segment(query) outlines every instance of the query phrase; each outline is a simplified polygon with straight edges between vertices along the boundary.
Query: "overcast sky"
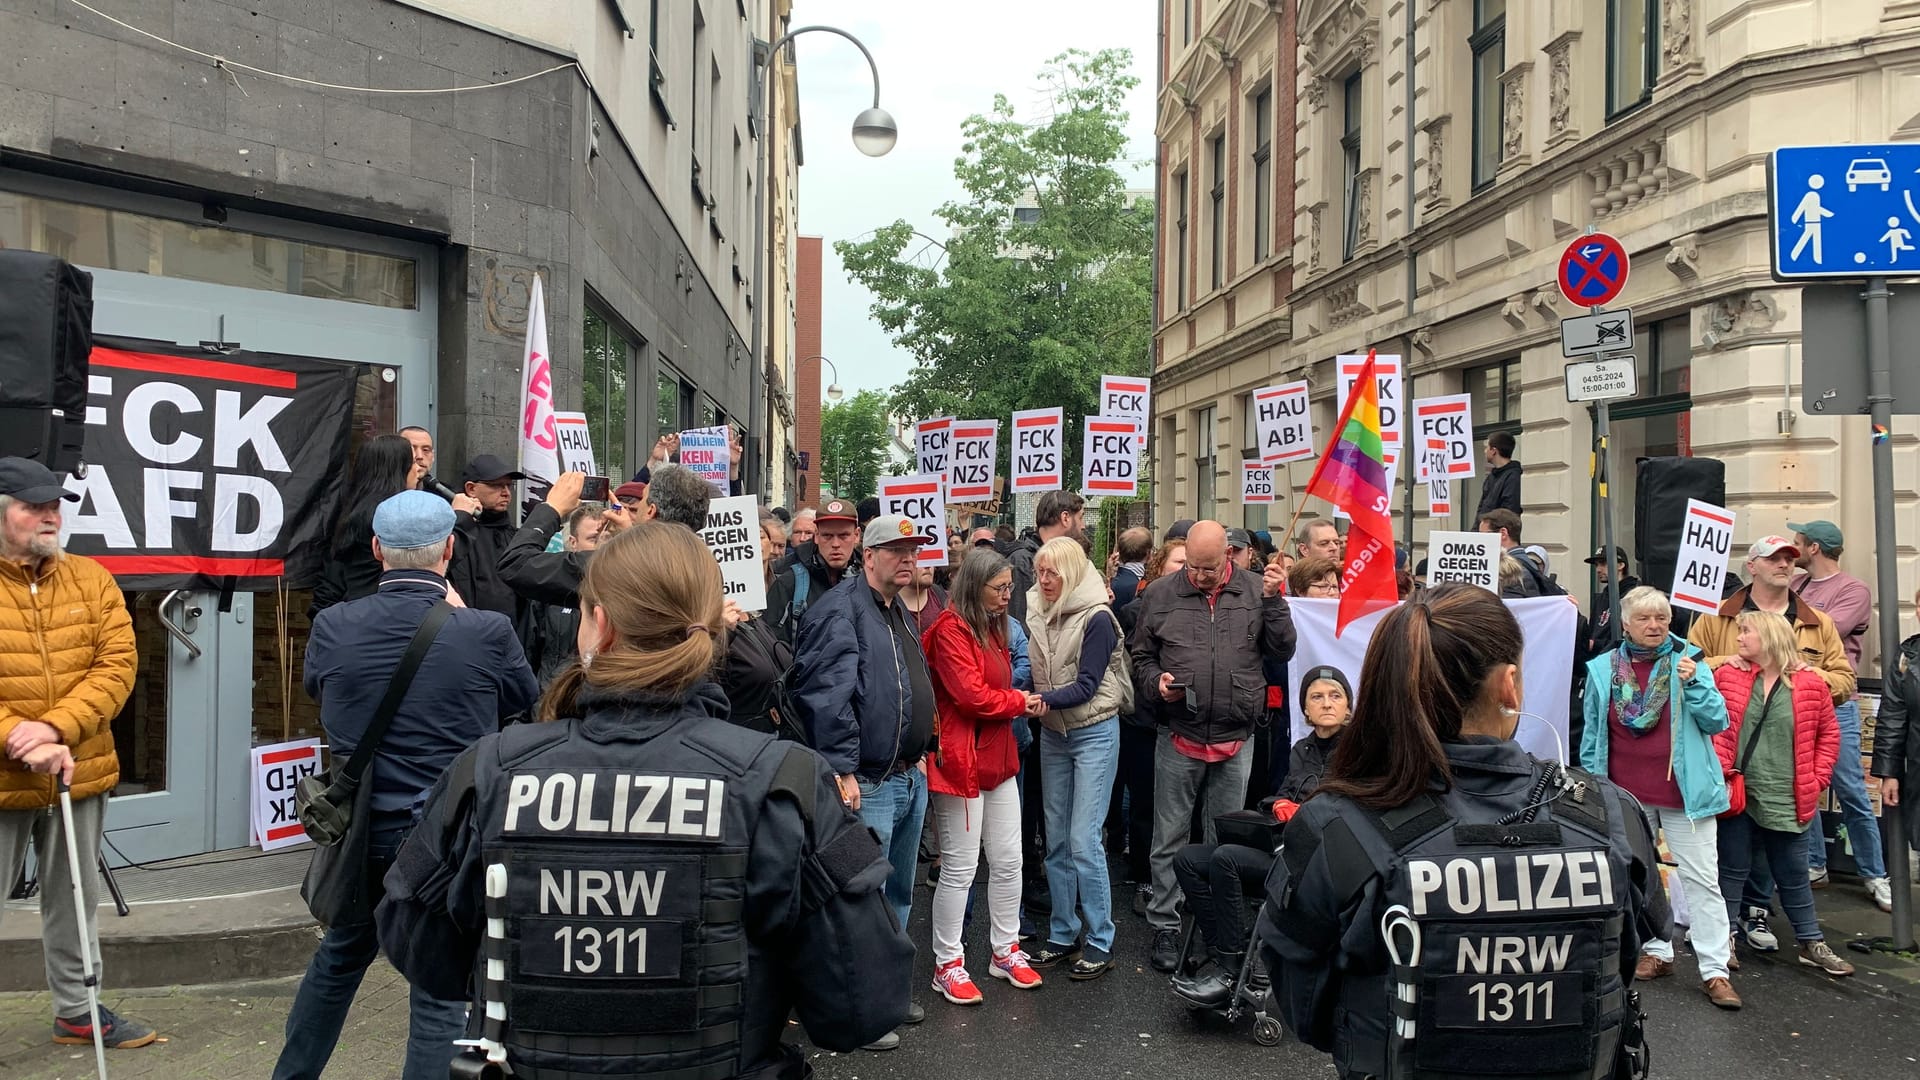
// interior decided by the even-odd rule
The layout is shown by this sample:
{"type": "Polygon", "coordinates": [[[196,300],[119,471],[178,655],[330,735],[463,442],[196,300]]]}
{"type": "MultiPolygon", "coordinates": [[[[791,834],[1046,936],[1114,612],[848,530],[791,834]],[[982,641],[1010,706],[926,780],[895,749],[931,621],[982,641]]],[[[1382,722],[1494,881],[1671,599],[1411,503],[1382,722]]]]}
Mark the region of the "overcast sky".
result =
{"type": "Polygon", "coordinates": [[[883,107],[893,114],[900,128],[899,144],[888,156],[871,160],[851,145],[851,121],[873,99],[868,71],[856,48],[834,34],[812,33],[796,39],[805,160],[799,183],[799,230],[824,238],[822,352],[833,364],[849,396],[861,389],[887,390],[901,380],[913,361],[870,317],[871,293],[848,280],[831,245],[903,218],[925,234],[945,241],[949,230],[934,214],[939,206],[964,194],[952,171],[962,143],[960,125],[967,116],[988,111],[996,92],[1006,94],[1023,120],[1038,119],[1044,103],[1037,76],[1047,59],[1068,49],[1130,48],[1139,85],[1128,100],[1129,158],[1137,163],[1128,185],[1151,187],[1153,54],[1156,31],[1154,5],[1140,0],[978,0],[960,4],[883,3],[876,0],[798,0],[792,13],[796,25],[826,24],[848,30],[868,45],[880,70],[883,107]]]}

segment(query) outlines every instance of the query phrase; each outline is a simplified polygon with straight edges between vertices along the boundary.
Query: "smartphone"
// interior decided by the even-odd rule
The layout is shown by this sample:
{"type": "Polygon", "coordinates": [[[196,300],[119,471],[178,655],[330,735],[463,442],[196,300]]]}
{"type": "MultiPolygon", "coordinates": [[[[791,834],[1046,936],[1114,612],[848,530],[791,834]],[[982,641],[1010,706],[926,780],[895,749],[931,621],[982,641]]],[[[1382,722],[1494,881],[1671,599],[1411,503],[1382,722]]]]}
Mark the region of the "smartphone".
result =
{"type": "Polygon", "coordinates": [[[610,478],[603,476],[587,476],[584,482],[581,494],[582,501],[605,502],[609,500],[611,492],[611,483],[610,478]]]}

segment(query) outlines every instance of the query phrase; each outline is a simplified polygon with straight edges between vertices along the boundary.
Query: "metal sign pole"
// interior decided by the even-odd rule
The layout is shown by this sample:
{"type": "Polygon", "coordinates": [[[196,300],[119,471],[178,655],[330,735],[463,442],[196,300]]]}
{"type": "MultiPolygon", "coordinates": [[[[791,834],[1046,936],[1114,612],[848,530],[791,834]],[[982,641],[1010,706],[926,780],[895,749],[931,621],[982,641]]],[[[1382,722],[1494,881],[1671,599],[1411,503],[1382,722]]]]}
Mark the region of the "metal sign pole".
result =
{"type": "MultiPolygon", "coordinates": [[[[1598,503],[1601,521],[1601,540],[1607,573],[1608,626],[1622,642],[1626,639],[1620,626],[1619,567],[1616,552],[1609,486],[1611,477],[1610,462],[1610,398],[1596,402],[1595,423],[1595,438],[1598,445],[1597,483],[1598,503]]],[[[1598,315],[1603,309],[1595,306],[1590,312],[1598,315]]]]}
{"type": "MultiPolygon", "coordinates": [[[[1872,449],[1877,587],[1879,606],[1880,652],[1883,684],[1889,683],[1899,656],[1899,596],[1894,508],[1893,462],[1890,429],[1893,403],[1889,322],[1889,291],[1885,277],[1870,277],[1865,293],[1867,357],[1869,370],[1869,402],[1874,433],[1872,449]]],[[[1888,860],[1893,905],[1891,947],[1899,951],[1915,948],[1911,886],[1904,819],[1908,792],[1902,789],[1902,805],[1884,807],[1882,834],[1888,860]]]]}

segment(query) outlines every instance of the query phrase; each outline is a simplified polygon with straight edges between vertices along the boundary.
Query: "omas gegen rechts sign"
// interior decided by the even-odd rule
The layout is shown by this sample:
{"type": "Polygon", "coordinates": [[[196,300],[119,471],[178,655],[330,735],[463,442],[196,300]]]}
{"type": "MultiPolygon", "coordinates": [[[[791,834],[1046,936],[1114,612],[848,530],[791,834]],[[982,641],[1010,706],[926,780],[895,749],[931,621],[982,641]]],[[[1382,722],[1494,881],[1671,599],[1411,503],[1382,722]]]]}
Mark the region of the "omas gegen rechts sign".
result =
{"type": "Polygon", "coordinates": [[[91,356],[85,434],[86,476],[69,476],[65,485],[83,498],[66,509],[64,539],[67,550],[97,559],[129,589],[268,588],[278,578],[294,589],[311,584],[321,566],[347,467],[348,439],[355,397],[355,366],[295,357],[242,352],[214,357],[117,343],[97,345],[91,356]]]}

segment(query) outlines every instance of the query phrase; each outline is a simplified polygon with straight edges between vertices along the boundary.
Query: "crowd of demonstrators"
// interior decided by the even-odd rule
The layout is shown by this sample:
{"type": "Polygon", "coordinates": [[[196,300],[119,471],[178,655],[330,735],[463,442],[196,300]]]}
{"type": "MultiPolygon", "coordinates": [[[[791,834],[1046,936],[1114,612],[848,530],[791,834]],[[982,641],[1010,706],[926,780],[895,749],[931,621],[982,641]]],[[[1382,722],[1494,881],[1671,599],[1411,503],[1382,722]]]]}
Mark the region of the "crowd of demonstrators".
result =
{"type": "Polygon", "coordinates": [[[1489,469],[1482,483],[1481,494],[1475,513],[1476,521],[1497,510],[1504,510],[1518,517],[1523,513],[1521,494],[1522,464],[1512,458],[1516,448],[1516,441],[1512,433],[1501,432],[1488,435],[1485,444],[1484,457],[1489,469]]]}
{"type": "MultiPolygon", "coordinates": [[[[1134,913],[1144,915],[1151,895],[1151,864],[1154,794],[1154,759],[1158,733],[1158,711],[1139,695],[1137,684],[1132,708],[1120,716],[1118,778],[1109,809],[1110,848],[1125,855],[1125,882],[1135,888],[1134,913]]],[[[1151,583],[1185,571],[1185,532],[1172,536],[1175,527],[1149,557],[1133,603],[1115,608],[1124,643],[1134,640],[1141,608],[1136,598],[1151,583]]]]}
{"type": "MultiPolygon", "coordinates": [[[[64,489],[60,477],[37,461],[5,456],[0,462],[0,711],[0,895],[19,879],[30,846],[38,865],[40,938],[52,1015],[52,1041],[61,1044],[91,1044],[96,1034],[88,984],[103,980],[97,923],[101,876],[93,871],[100,854],[109,794],[119,781],[119,765],[111,725],[133,692],[137,659],[135,633],[123,594],[110,572],[97,561],[62,551],[63,504],[81,497],[64,489]],[[61,783],[71,786],[72,851],[57,808],[61,783]],[[83,867],[80,884],[84,922],[76,909],[70,867],[83,867]]],[[[106,1048],[128,1049],[151,1045],[158,1036],[152,1026],[99,1005],[99,1035],[106,1048]]]]}
{"type": "Polygon", "coordinates": [[[371,594],[377,588],[382,570],[372,554],[372,519],[377,507],[390,496],[415,486],[423,473],[412,443],[398,435],[380,435],[366,441],[356,454],[333,527],[328,533],[328,555],[313,591],[309,612],[310,617],[330,606],[371,594]]]}
{"type": "MultiPolygon", "coordinates": [[[[374,902],[417,805],[457,755],[536,702],[538,687],[510,620],[501,613],[464,606],[445,576],[460,546],[454,510],[436,494],[407,489],[380,502],[372,517],[370,551],[383,569],[375,593],[327,608],[315,618],[305,655],[304,688],[320,705],[320,720],[336,761],[350,757],[363,738],[417,630],[443,604],[453,606],[423,655],[361,780],[370,790],[366,880],[374,902]]],[[[328,926],[305,973],[285,1024],[285,1042],[273,1075],[280,1080],[320,1076],[333,1051],[359,986],[379,949],[370,905],[366,917],[328,926]]],[[[465,1031],[465,1003],[437,999],[415,984],[409,995],[409,1041],[401,1075],[408,1080],[439,1080],[447,1075],[452,1043],[465,1031]]]]}
{"type": "Polygon", "coordinates": [[[1296,638],[1278,566],[1269,567],[1261,579],[1235,570],[1227,558],[1226,530],[1216,521],[1200,521],[1188,530],[1186,572],[1150,584],[1141,599],[1136,631],[1129,643],[1139,697],[1164,726],[1155,748],[1153,837],[1150,857],[1153,891],[1147,915],[1154,934],[1151,962],[1157,971],[1170,972],[1177,962],[1179,917],[1172,861],[1189,836],[1197,799],[1204,795],[1203,831],[1211,838],[1214,817],[1243,806],[1251,770],[1252,730],[1266,709],[1266,680],[1262,659],[1290,660],[1296,638]]]}

